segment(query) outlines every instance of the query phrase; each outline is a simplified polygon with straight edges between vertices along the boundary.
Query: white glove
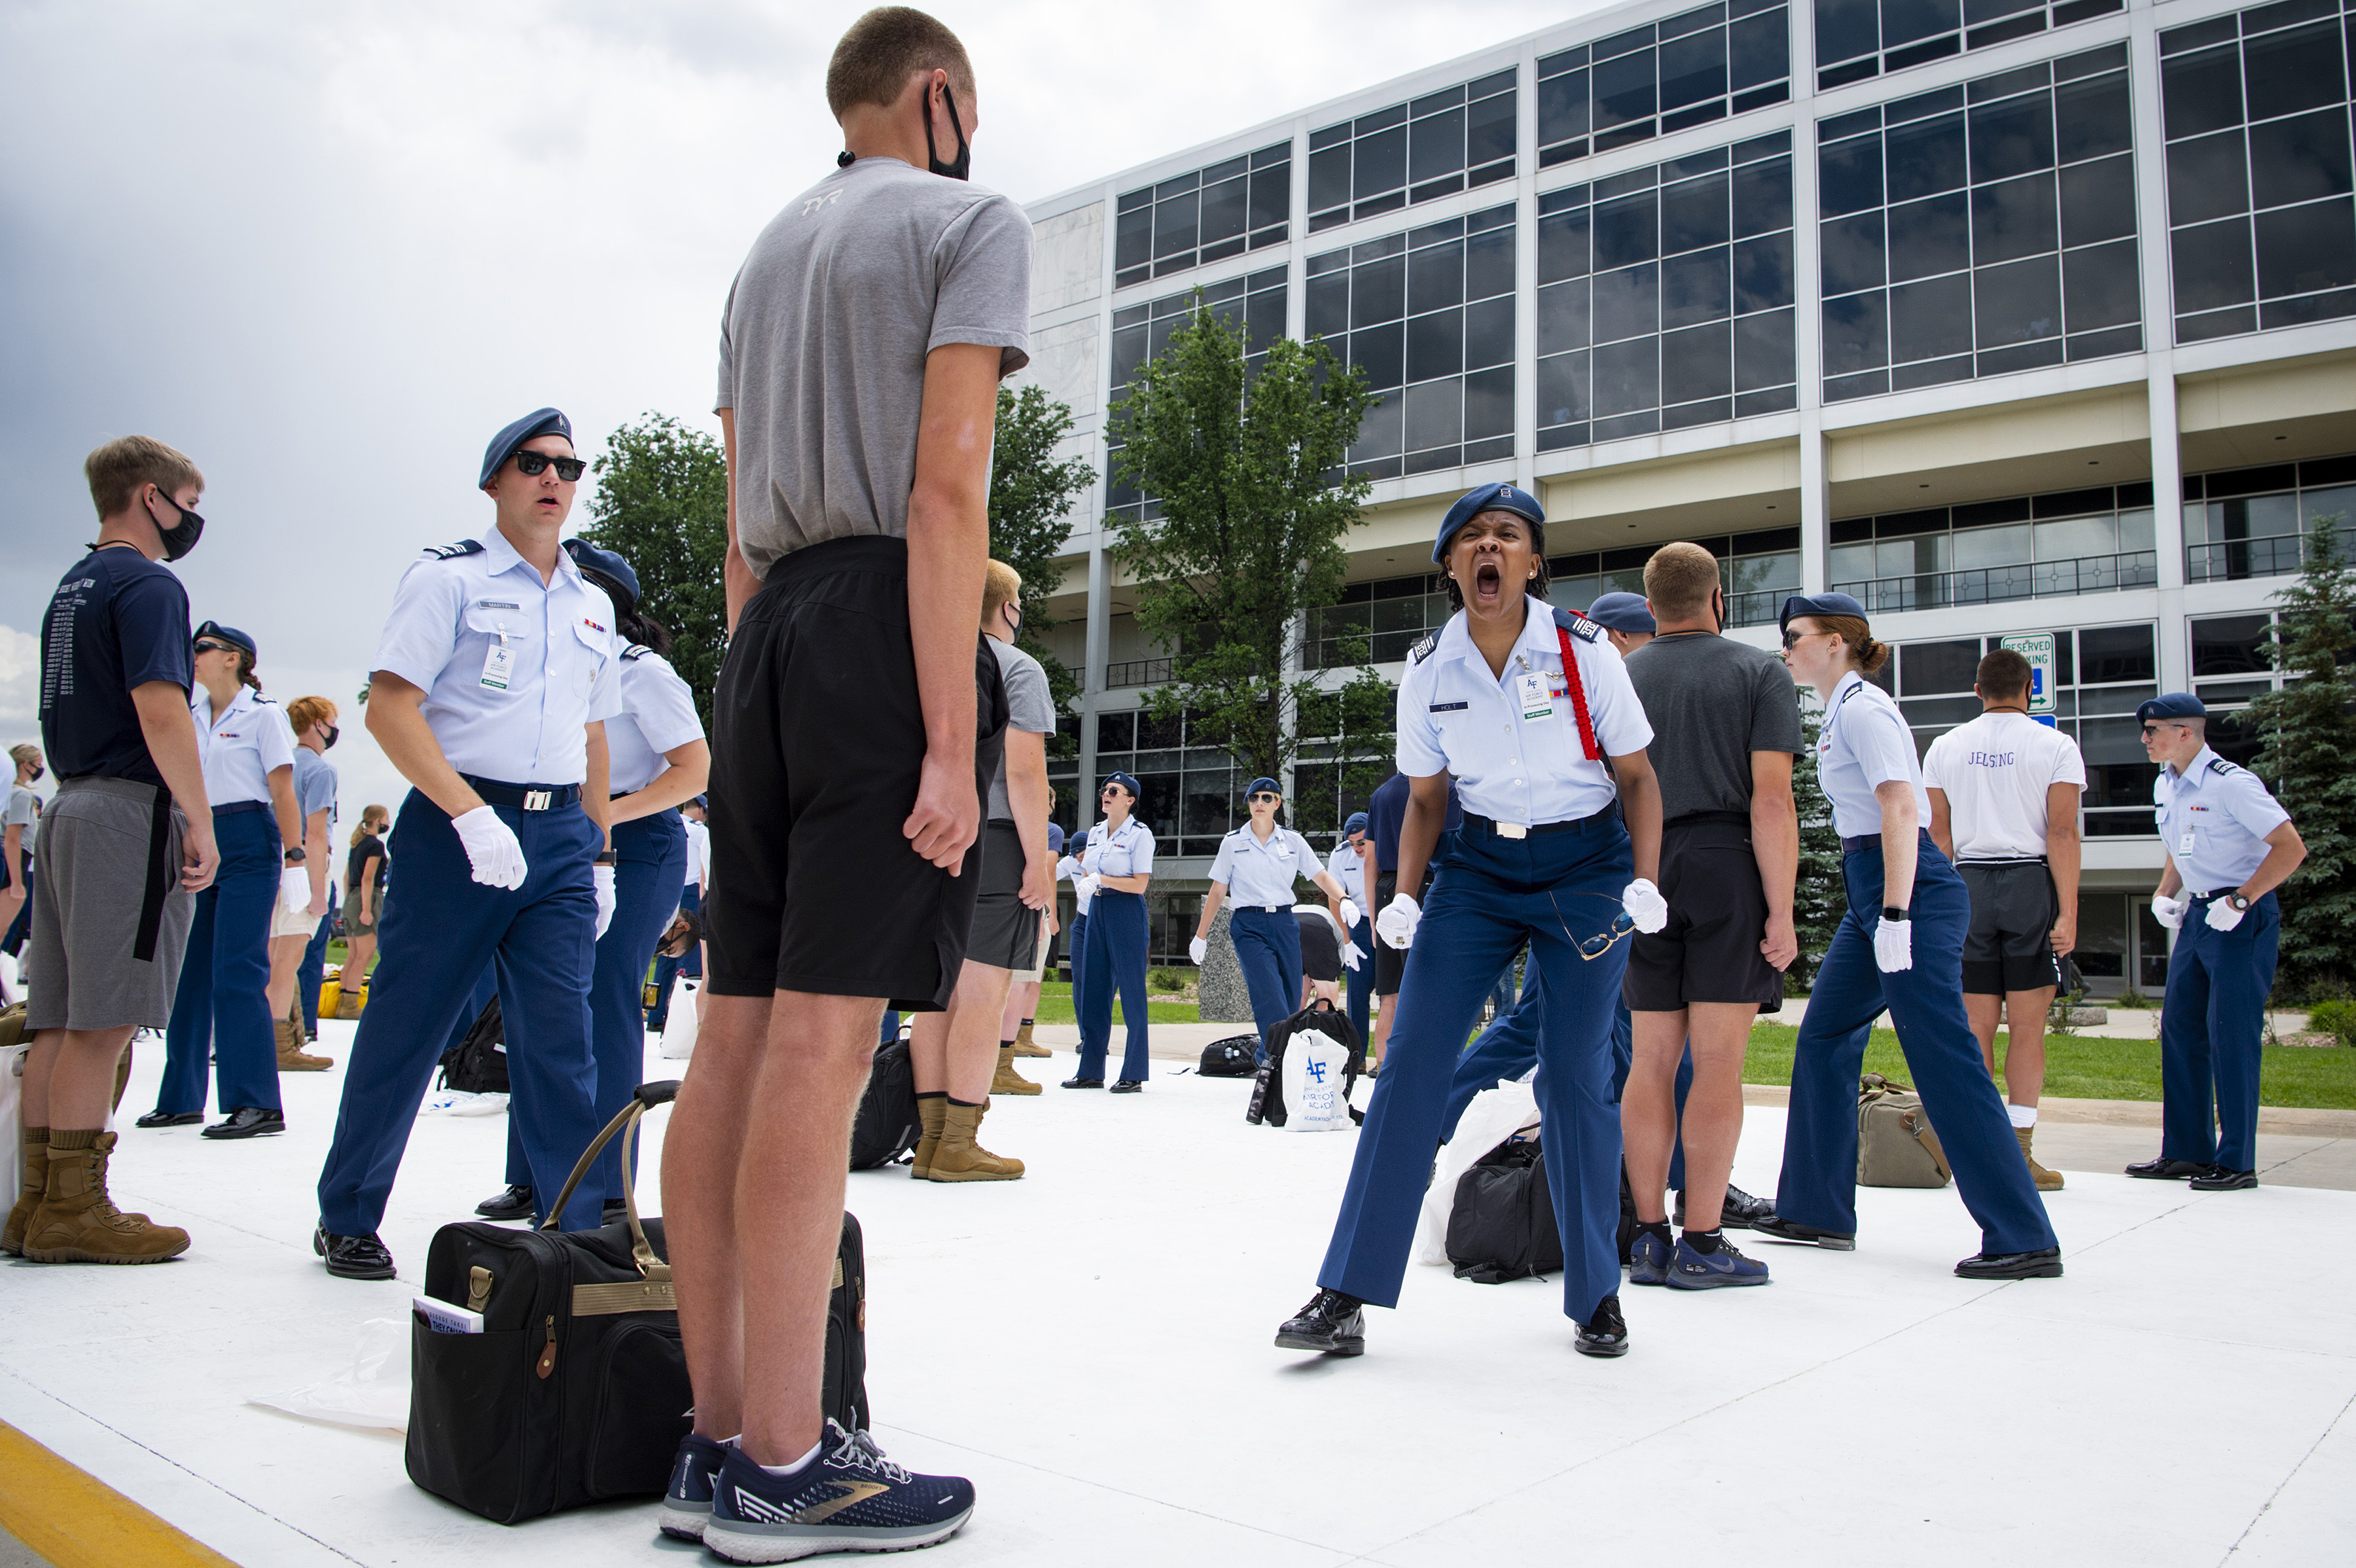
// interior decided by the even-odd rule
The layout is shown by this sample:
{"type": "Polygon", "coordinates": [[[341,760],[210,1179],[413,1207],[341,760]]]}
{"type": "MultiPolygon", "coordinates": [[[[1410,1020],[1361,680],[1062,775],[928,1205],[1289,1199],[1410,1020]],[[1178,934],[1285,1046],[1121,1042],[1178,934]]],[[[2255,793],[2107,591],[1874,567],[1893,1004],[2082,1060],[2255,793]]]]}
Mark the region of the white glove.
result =
{"type": "Polygon", "coordinates": [[[2205,912],[2205,920],[2209,927],[2221,932],[2232,930],[2246,917],[2247,909],[2234,909],[2224,896],[2221,895],[2209,900],[2205,912]]]}
{"type": "Polygon", "coordinates": [[[1911,970],[1912,963],[1911,946],[1911,919],[1895,921],[1882,917],[1876,929],[1873,940],[1877,966],[1883,973],[1911,970]]]}
{"type": "Polygon", "coordinates": [[[1665,928],[1668,908],[1665,898],[1654,883],[1645,878],[1637,878],[1629,884],[1623,893],[1623,909],[1630,917],[1638,931],[1648,934],[1656,933],[1665,928]]]}
{"type": "Polygon", "coordinates": [[[282,872],[280,899],[288,914],[302,914],[307,912],[312,900],[309,873],[306,867],[300,865],[285,866],[282,872]]]}
{"type": "Polygon", "coordinates": [[[1354,929],[1363,918],[1363,913],[1354,900],[1344,896],[1340,902],[1340,908],[1342,922],[1345,929],[1354,929]]]}
{"type": "Polygon", "coordinates": [[[1346,968],[1354,972],[1360,968],[1365,956],[1365,951],[1353,940],[1344,945],[1342,961],[1346,968]]]}
{"type": "Polygon", "coordinates": [[[1100,886],[1100,877],[1094,874],[1085,874],[1075,879],[1074,886],[1078,897],[1085,899],[1092,899],[1100,886]]]}
{"type": "Polygon", "coordinates": [[[2180,894],[2176,897],[2156,895],[2151,901],[2151,909],[2154,918],[2166,929],[2171,930],[2179,930],[2191,901],[2189,895],[2180,894]]]}
{"type": "Polygon", "coordinates": [[[519,838],[488,805],[477,808],[451,820],[471,863],[473,881],[514,891],[523,886],[528,869],[519,838]]]}
{"type": "Polygon", "coordinates": [[[1419,905],[1414,897],[1401,892],[1378,916],[1376,924],[1378,936],[1394,948],[1403,950],[1408,947],[1421,918],[1419,905]]]}
{"type": "Polygon", "coordinates": [[[616,865],[600,864],[593,865],[593,877],[596,904],[595,938],[600,940],[607,930],[616,907],[616,865]]]}
{"type": "Polygon", "coordinates": [[[1208,948],[1205,939],[1197,935],[1190,940],[1188,950],[1191,961],[1198,968],[1205,964],[1208,948]]]}

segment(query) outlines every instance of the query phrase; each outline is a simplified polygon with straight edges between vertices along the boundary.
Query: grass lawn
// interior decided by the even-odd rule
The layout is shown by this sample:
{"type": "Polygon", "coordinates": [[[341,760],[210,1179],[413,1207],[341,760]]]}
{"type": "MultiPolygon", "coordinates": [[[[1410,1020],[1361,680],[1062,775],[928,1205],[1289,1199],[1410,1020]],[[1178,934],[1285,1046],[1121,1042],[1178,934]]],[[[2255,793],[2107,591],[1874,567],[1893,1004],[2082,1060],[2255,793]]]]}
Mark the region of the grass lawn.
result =
{"type": "MultiPolygon", "coordinates": [[[[1074,1024],[1076,1020],[1069,983],[1043,983],[1035,1020],[1040,1023],[1074,1024]]],[[[1150,1001],[1148,1023],[1193,1024],[1200,1021],[1198,1005],[1190,1003],[1150,1001]]],[[[1117,994],[1112,1008],[1113,1021],[1117,1024],[1126,1021],[1117,994]]]]}
{"type": "MultiPolygon", "coordinates": [[[[2052,1097],[2156,1101],[2162,1099],[2158,1042],[2048,1034],[2045,1093],[2052,1097]]],[[[2356,1049],[2275,1047],[2265,1050],[2261,1076],[2261,1104],[2268,1106],[2356,1110],[2356,1049]]],[[[1797,1029],[1763,1022],[1754,1026],[1744,1071],[1745,1082],[1788,1086],[1797,1029]]],[[[1872,1033],[1863,1069],[1911,1083],[1912,1079],[1893,1031],[1879,1028],[1872,1033]]],[[[2000,1062],[2008,1036],[2000,1030],[1997,1038],[2000,1062]]]]}

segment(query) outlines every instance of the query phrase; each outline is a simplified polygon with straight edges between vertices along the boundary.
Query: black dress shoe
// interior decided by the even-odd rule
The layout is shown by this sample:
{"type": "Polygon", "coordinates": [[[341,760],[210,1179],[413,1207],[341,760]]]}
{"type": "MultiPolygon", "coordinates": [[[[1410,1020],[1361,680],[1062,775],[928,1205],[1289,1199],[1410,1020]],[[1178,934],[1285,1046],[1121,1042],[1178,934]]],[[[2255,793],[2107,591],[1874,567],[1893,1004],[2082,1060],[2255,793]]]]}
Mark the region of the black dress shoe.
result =
{"type": "Polygon", "coordinates": [[[1099,1090],[1105,1088],[1105,1080],[1101,1078],[1090,1078],[1076,1077],[1063,1081],[1059,1087],[1067,1090],[1099,1090]]]}
{"type": "Polygon", "coordinates": [[[1841,1233],[1822,1230],[1780,1217],[1771,1209],[1764,1214],[1752,1217],[1748,1228],[1760,1234],[1792,1242],[1813,1244],[1827,1250],[1855,1251],[1854,1233],[1841,1233]]]}
{"type": "Polygon", "coordinates": [[[2257,1187],[2259,1184],[2254,1170],[2232,1170],[2221,1165],[2214,1165],[2203,1174],[2192,1177],[2189,1185],[2192,1190],[2207,1192],[2239,1190],[2257,1187]]]}
{"type": "Polygon", "coordinates": [[[2057,1247],[2004,1254],[1981,1253],[1959,1262],[1953,1272],[1959,1277],[1980,1280],[2011,1280],[2062,1277],[2063,1271],[2057,1247]]]}
{"type": "Polygon", "coordinates": [[[505,1221],[527,1219],[532,1215],[535,1208],[533,1188],[527,1185],[511,1185],[498,1194],[477,1205],[475,1211],[479,1217],[489,1219],[505,1221]]]}
{"type": "Polygon", "coordinates": [[[2173,1159],[2163,1155],[2148,1161],[2128,1165],[2124,1173],[2132,1177],[2159,1180],[2179,1180],[2206,1175],[2214,1167],[2201,1163],[2173,1159]]]}
{"type": "Polygon", "coordinates": [[[324,1258],[328,1273],[339,1277],[366,1280],[391,1279],[396,1276],[392,1257],[374,1233],[359,1236],[339,1236],[326,1232],[323,1222],[315,1228],[312,1242],[315,1254],[324,1258]]]}
{"type": "Polygon", "coordinates": [[[134,1125],[139,1128],[158,1128],[195,1124],[203,1122],[203,1112],[175,1113],[156,1110],[142,1115],[136,1119],[134,1125]]]}
{"type": "Polygon", "coordinates": [[[1137,1093],[1144,1087],[1142,1080],[1123,1079],[1116,1081],[1111,1087],[1110,1093],[1137,1093]]]}
{"type": "Polygon", "coordinates": [[[209,1139],[240,1139],[284,1133],[285,1125],[282,1110],[253,1107],[239,1107],[223,1121],[205,1128],[201,1135],[209,1139]]]}
{"type": "MultiPolygon", "coordinates": [[[[1730,1183],[1726,1188],[1721,1208],[1720,1227],[1729,1230],[1751,1230],[1760,1218],[1773,1216],[1772,1203],[1750,1194],[1730,1183]]],[[[1686,1222],[1685,1192],[1678,1191],[1672,1222],[1681,1230],[1686,1222]]]]}
{"type": "Polygon", "coordinates": [[[1588,1323],[1577,1326],[1575,1348],[1580,1353],[1592,1357],[1610,1359],[1624,1355],[1628,1349],[1628,1333],[1616,1294],[1603,1296],[1588,1323]]]}
{"type": "Polygon", "coordinates": [[[1347,1357],[1361,1356],[1365,1350],[1363,1305],[1358,1299],[1330,1289],[1321,1289],[1299,1313],[1280,1326],[1273,1341],[1277,1347],[1347,1357]]]}

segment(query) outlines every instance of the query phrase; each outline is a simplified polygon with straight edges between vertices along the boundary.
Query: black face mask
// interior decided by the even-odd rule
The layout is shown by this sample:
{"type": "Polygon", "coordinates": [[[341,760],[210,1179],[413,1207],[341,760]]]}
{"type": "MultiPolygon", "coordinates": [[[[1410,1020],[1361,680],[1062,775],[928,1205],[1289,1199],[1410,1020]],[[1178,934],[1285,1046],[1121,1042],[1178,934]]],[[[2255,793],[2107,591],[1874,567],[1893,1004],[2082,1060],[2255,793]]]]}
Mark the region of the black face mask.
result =
{"type": "Polygon", "coordinates": [[[45,767],[35,767],[29,774],[29,781],[37,782],[45,776],[45,767]]]}
{"type": "Polygon", "coordinates": [[[937,175],[962,181],[969,178],[970,149],[955,106],[953,90],[944,89],[944,101],[952,126],[958,136],[958,151],[955,160],[946,164],[938,158],[932,130],[932,121],[928,105],[925,122],[926,134],[929,171],[937,175]]]}
{"type": "Polygon", "coordinates": [[[332,749],[339,736],[339,727],[332,725],[322,725],[324,730],[323,749],[332,749]]]}
{"type": "MultiPolygon", "coordinates": [[[[157,486],[155,490],[178,515],[180,521],[170,527],[157,524],[166,561],[177,561],[186,556],[197,545],[204,529],[204,518],[180,506],[174,498],[157,486]]],[[[153,521],[154,513],[151,506],[148,512],[153,521]]]]}

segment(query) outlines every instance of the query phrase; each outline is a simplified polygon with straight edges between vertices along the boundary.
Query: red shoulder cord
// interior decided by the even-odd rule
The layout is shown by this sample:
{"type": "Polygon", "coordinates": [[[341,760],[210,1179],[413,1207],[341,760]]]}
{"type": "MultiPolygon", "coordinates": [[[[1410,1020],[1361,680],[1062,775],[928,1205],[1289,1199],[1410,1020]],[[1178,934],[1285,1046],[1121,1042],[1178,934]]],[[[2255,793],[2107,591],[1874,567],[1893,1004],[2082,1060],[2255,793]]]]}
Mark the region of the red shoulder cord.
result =
{"type": "Polygon", "coordinates": [[[1590,761],[1601,761],[1601,754],[1596,738],[1569,631],[1558,621],[1558,638],[1568,687],[1572,702],[1585,756],[1590,761]]]}

